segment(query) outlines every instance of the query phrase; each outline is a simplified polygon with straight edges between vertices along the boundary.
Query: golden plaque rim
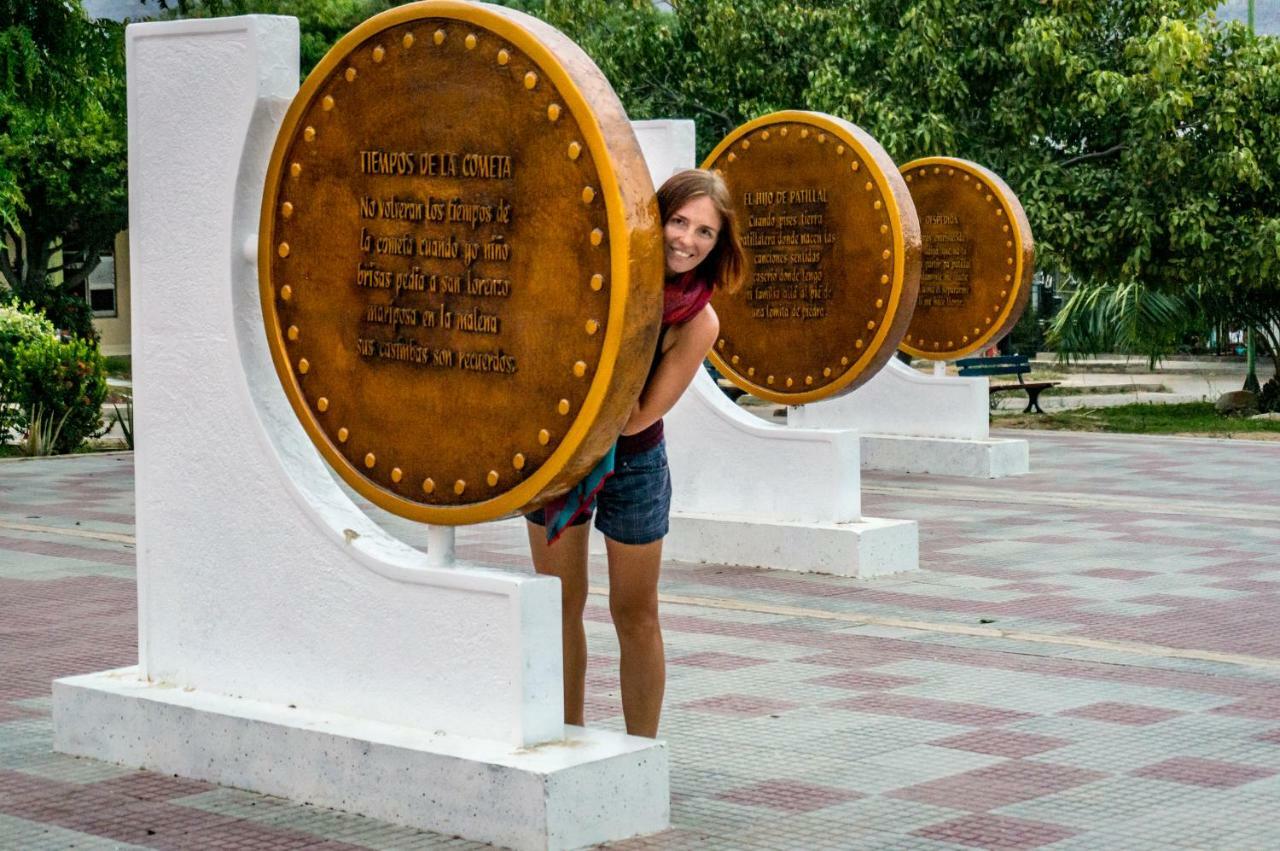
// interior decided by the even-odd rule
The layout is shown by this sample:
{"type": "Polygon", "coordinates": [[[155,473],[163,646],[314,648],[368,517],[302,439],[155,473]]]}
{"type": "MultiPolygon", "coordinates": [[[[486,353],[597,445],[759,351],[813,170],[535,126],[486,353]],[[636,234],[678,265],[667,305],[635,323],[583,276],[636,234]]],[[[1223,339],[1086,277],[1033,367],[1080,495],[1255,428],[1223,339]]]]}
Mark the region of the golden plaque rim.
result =
{"type": "Polygon", "coordinates": [[[590,426],[598,419],[621,351],[627,305],[634,285],[630,273],[633,250],[620,185],[609,146],[594,108],[553,51],[511,15],[523,15],[516,10],[458,0],[422,0],[376,14],[349,31],[328,51],[299,87],[276,133],[263,189],[258,240],[258,290],[272,363],[292,409],[314,446],[347,484],[378,507],[411,520],[438,525],[466,525],[508,517],[528,504],[550,483],[588,436],[590,426]],[[305,114],[311,109],[320,89],[332,72],[369,38],[392,27],[428,18],[445,18],[481,27],[512,43],[544,71],[578,124],[595,164],[605,204],[610,253],[609,311],[600,357],[584,402],[556,449],[534,473],[514,487],[491,498],[466,505],[429,506],[406,499],[373,484],[334,445],[307,404],[285,346],[270,269],[276,221],[275,205],[285,168],[285,156],[305,114]]]}
{"type": "Polygon", "coordinates": [[[1016,307],[1020,316],[1028,299],[1030,281],[1034,271],[1034,239],[1024,210],[1017,196],[999,175],[973,161],[947,156],[930,156],[913,160],[898,167],[904,179],[910,170],[935,166],[959,169],[983,180],[995,190],[994,195],[1000,203],[1011,226],[1015,264],[1011,283],[1011,293],[996,320],[979,336],[969,343],[953,349],[927,351],[911,345],[904,340],[899,346],[900,350],[914,357],[936,361],[956,360],[980,351],[1008,334],[1017,320],[1009,322],[1010,316],[1016,307]]]}
{"type": "MultiPolygon", "coordinates": [[[[740,125],[723,138],[702,163],[703,169],[711,169],[721,154],[745,136],[764,127],[785,123],[805,123],[832,134],[856,151],[863,162],[877,162],[877,158],[858,137],[856,125],[825,113],[806,110],[781,110],[757,118],[740,125]]],[[[800,405],[843,395],[854,381],[867,380],[866,370],[859,372],[848,369],[836,380],[817,389],[793,393],[780,393],[773,389],[759,384],[742,375],[713,348],[708,356],[717,370],[737,386],[756,397],[779,404],[800,405]]],[[[900,176],[900,172],[878,168],[874,179],[887,208],[893,227],[894,256],[900,259],[895,264],[886,316],[896,316],[901,301],[906,270],[906,238],[903,225],[903,210],[899,204],[897,195],[889,184],[891,174],[900,176]]],[[[892,332],[895,322],[883,322],[873,338],[871,351],[876,352],[883,347],[885,338],[892,332]]]]}

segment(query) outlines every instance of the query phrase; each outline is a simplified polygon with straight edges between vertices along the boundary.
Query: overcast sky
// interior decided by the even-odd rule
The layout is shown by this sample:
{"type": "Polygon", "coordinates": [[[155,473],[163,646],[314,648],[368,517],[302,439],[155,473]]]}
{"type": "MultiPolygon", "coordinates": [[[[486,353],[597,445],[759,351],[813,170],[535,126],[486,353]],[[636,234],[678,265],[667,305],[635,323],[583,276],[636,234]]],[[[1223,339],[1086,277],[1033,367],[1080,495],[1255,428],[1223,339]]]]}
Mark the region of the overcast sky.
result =
{"type": "MultiPolygon", "coordinates": [[[[91,17],[102,17],[120,20],[127,18],[135,20],[155,15],[158,9],[157,0],[149,0],[145,5],[139,0],[83,0],[84,7],[91,17]]],[[[1255,0],[1255,23],[1257,32],[1280,36],[1280,0],[1255,0]]],[[[1247,20],[1248,0],[1226,0],[1219,9],[1219,18],[1230,19],[1247,20]]]]}
{"type": "Polygon", "coordinates": [[[144,5],[138,0],[82,0],[84,9],[91,18],[107,18],[117,20],[129,19],[136,20],[157,14],[158,8],[157,0],[150,0],[144,5]]]}
{"type": "MultiPolygon", "coordinates": [[[[1255,0],[1254,4],[1255,12],[1255,28],[1257,32],[1270,35],[1280,35],[1280,0],[1255,0]]],[[[1228,0],[1219,9],[1218,14],[1220,18],[1247,21],[1247,14],[1248,4],[1247,0],[1228,0]]]]}

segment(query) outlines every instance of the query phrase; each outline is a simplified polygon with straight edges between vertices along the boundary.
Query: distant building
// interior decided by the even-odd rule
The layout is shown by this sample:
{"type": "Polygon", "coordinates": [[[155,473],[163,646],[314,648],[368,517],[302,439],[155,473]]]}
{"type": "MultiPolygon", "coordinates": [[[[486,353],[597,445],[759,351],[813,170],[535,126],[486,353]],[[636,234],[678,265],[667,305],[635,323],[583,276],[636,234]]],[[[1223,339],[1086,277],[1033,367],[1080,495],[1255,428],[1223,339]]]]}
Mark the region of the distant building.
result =
{"type": "Polygon", "coordinates": [[[107,355],[127,355],[131,353],[131,310],[128,230],[116,235],[111,253],[102,255],[98,266],[90,273],[86,282],[86,297],[92,309],[94,327],[99,333],[102,352],[107,355]]]}
{"type": "MultiPolygon", "coordinates": [[[[131,350],[131,317],[128,231],[117,234],[111,253],[103,255],[99,264],[87,279],[85,295],[93,311],[94,325],[100,335],[102,350],[106,355],[128,355],[131,350]]],[[[139,0],[82,0],[83,9],[90,18],[120,21],[140,21],[160,16],[163,11],[158,0],[147,0],[146,4],[139,0]]]]}

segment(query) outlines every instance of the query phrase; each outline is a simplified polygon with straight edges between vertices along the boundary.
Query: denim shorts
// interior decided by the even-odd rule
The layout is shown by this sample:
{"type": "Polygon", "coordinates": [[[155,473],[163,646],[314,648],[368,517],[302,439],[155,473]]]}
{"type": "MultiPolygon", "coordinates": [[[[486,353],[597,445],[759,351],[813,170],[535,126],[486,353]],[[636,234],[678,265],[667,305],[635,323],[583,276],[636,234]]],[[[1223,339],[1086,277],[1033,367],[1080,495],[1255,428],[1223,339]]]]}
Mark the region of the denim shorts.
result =
{"type": "MultiPolygon", "coordinates": [[[[617,456],[614,474],[606,480],[595,501],[595,526],[607,537],[622,544],[637,545],[648,544],[665,537],[669,529],[669,517],[672,489],[664,440],[650,449],[639,453],[617,456]]],[[[545,527],[544,511],[540,509],[525,516],[528,521],[545,527]]],[[[578,517],[572,525],[581,525],[590,521],[592,512],[587,510],[578,517]]]]}

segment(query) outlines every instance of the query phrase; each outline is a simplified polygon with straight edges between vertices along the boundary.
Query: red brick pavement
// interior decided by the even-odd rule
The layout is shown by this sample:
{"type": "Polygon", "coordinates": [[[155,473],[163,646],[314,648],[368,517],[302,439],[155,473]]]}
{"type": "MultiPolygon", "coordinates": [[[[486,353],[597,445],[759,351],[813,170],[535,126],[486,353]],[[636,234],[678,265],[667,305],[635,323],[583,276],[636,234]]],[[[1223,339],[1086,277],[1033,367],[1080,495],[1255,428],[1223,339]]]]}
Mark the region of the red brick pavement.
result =
{"type": "Polygon", "coordinates": [[[1076,717],[1132,726],[1144,726],[1158,723],[1178,716],[1184,713],[1155,707],[1111,702],[1100,702],[1066,711],[1059,714],[1069,717],[1076,717]]]}
{"type": "Polygon", "coordinates": [[[999,729],[981,729],[975,731],[930,742],[931,745],[1015,759],[1033,756],[1070,745],[1071,741],[1066,739],[999,729]]]}
{"type": "Polygon", "coordinates": [[[771,780],[742,787],[714,796],[719,800],[795,813],[811,812],[862,798],[862,794],[850,790],[788,780],[771,780]]]}
{"type": "Polygon", "coordinates": [[[1133,772],[1135,776],[1212,788],[1232,788],[1280,774],[1280,768],[1268,769],[1231,763],[1224,761],[1182,756],[1169,759],[1133,772]]]}
{"type": "Polygon", "coordinates": [[[168,803],[160,792],[162,781],[149,776],[135,786],[112,781],[88,785],[55,782],[27,774],[0,769],[0,812],[37,822],[46,823],[119,842],[177,851],[221,848],[326,851],[357,851],[358,846],[322,840],[316,836],[277,828],[168,803]]]}
{"type": "Polygon", "coordinates": [[[915,830],[913,835],[936,840],[996,851],[1015,851],[1042,847],[1075,836],[1075,832],[1060,825],[988,814],[978,814],[915,830]]]}
{"type": "Polygon", "coordinates": [[[900,789],[889,793],[893,797],[960,810],[987,811],[1048,795],[1105,778],[1106,774],[1074,767],[1022,760],[1009,761],[900,789]]]}
{"type": "Polygon", "coordinates": [[[0,669],[6,675],[0,679],[0,701],[48,696],[53,678],[136,664],[136,586],[131,580],[88,576],[37,582],[0,578],[0,669]]]}

